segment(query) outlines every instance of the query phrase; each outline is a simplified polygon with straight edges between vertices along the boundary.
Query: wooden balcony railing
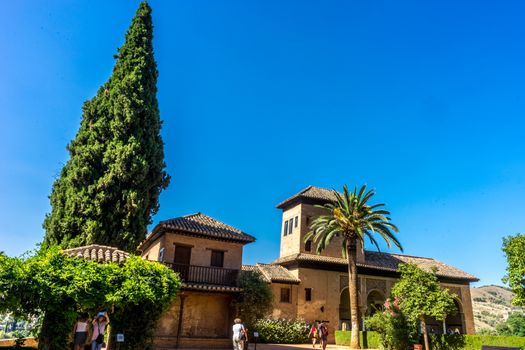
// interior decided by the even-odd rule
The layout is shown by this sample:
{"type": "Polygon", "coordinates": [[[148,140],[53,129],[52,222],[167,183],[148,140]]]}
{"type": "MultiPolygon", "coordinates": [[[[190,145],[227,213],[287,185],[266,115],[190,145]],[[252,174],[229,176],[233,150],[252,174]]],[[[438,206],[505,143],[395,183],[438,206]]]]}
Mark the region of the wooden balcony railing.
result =
{"type": "Polygon", "coordinates": [[[165,263],[171,268],[177,273],[178,273],[183,281],[187,283],[199,283],[216,285],[235,286],[237,285],[239,270],[230,269],[215,267],[201,266],[171,263],[165,263]]]}

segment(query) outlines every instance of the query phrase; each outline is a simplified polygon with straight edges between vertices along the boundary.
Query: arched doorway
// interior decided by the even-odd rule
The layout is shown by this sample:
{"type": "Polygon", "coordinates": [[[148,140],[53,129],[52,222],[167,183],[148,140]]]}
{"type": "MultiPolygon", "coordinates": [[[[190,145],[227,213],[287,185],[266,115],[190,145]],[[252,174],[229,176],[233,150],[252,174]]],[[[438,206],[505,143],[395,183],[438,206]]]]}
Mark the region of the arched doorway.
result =
{"type": "Polygon", "coordinates": [[[458,300],[454,299],[454,303],[456,307],[457,313],[453,316],[447,316],[445,322],[447,333],[457,333],[464,334],[465,330],[463,326],[463,311],[460,303],[458,300]]]}
{"type": "Polygon", "coordinates": [[[465,330],[463,326],[463,311],[460,302],[454,298],[454,303],[457,311],[455,315],[453,316],[450,315],[446,317],[445,321],[439,321],[432,317],[426,317],[427,329],[429,333],[441,334],[446,333],[457,333],[464,334],[465,330]]]}
{"type": "Polygon", "coordinates": [[[344,330],[351,329],[351,317],[349,297],[349,288],[344,288],[340,295],[339,311],[340,329],[344,330]]]}
{"type": "Polygon", "coordinates": [[[374,290],[368,294],[367,300],[367,304],[366,315],[370,316],[374,314],[379,311],[383,311],[384,310],[384,306],[385,300],[384,296],[380,291],[374,290]]]}

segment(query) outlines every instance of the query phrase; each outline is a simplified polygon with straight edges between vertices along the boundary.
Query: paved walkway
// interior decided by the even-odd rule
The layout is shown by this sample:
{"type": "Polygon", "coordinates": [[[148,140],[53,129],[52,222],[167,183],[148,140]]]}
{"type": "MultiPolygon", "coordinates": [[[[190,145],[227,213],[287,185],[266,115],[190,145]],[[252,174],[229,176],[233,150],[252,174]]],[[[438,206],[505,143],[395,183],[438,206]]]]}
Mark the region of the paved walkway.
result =
{"type": "MultiPolygon", "coordinates": [[[[298,345],[289,345],[267,344],[257,344],[257,350],[300,350],[298,349],[305,350],[312,350],[312,344],[298,345]]],[[[329,344],[326,349],[329,350],[337,350],[350,349],[345,346],[340,346],[329,344]]],[[[250,344],[249,350],[254,350],[256,344],[250,344]]],[[[320,350],[321,348],[318,344],[315,349],[320,350]]]]}

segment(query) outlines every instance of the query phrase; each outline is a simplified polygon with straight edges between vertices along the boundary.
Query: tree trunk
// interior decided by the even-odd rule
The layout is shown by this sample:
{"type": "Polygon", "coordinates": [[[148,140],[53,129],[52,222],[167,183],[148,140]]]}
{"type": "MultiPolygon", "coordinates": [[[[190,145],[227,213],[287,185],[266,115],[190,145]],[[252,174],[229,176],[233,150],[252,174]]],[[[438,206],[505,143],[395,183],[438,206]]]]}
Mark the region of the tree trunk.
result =
{"type": "Polygon", "coordinates": [[[425,316],[421,316],[420,318],[423,331],[423,334],[425,346],[425,350],[430,350],[428,335],[427,330],[425,318],[425,316]]]}
{"type": "Polygon", "coordinates": [[[355,239],[352,241],[347,243],[347,256],[348,262],[349,284],[349,297],[351,317],[351,342],[350,349],[360,349],[359,340],[359,331],[360,327],[359,318],[358,290],[357,281],[357,243],[355,239]]]}

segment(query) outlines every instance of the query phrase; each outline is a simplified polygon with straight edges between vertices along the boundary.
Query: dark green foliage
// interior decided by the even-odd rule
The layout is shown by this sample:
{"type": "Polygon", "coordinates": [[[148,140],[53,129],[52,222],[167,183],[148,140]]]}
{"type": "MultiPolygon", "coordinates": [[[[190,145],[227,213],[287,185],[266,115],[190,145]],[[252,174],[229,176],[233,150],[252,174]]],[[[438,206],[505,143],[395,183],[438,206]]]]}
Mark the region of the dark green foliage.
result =
{"type": "Polygon", "coordinates": [[[502,249],[506,256],[507,262],[507,273],[503,280],[503,282],[508,284],[514,294],[512,302],[514,305],[525,306],[525,235],[521,234],[517,234],[516,236],[509,236],[503,239],[503,247],[502,249]]]}
{"type": "Polygon", "coordinates": [[[81,125],[75,138],[68,146],[70,158],[63,168],[59,178],[55,181],[50,198],[52,209],[45,219],[44,226],[46,233],[44,244],[48,246],[58,244],[64,247],[72,247],[96,243],[113,246],[132,252],[144,238],[152,216],[157,212],[159,194],[170,182],[165,170],[163,143],[160,133],[161,124],[156,94],[157,70],[153,53],[151,8],[144,1],[140,6],[126,35],[125,43],[119,50],[118,58],[111,77],[99,90],[96,96],[84,104],[81,125]]]}
{"type": "Polygon", "coordinates": [[[158,263],[147,261],[133,256],[120,265],[113,263],[100,264],[92,261],[64,256],[57,247],[46,250],[42,250],[35,255],[21,259],[0,256],[0,294],[5,297],[0,299],[0,312],[13,312],[19,315],[31,315],[40,316],[43,321],[39,334],[39,349],[52,350],[68,349],[72,326],[79,312],[88,312],[91,316],[100,310],[107,310],[110,314],[112,329],[116,331],[126,331],[126,342],[121,349],[148,349],[155,323],[180,289],[180,280],[170,269],[158,263]]]}
{"type": "MultiPolygon", "coordinates": [[[[468,335],[430,335],[434,342],[432,350],[446,350],[480,350],[483,345],[497,346],[518,347],[525,350],[525,337],[509,336],[468,335]]],[[[347,346],[350,344],[350,331],[336,331],[336,344],[347,346]]],[[[379,335],[375,332],[367,332],[367,336],[369,348],[380,348],[379,335]]]]}
{"type": "Polygon", "coordinates": [[[438,320],[443,320],[449,315],[455,315],[458,311],[454,303],[454,295],[450,293],[447,289],[442,288],[436,275],[436,269],[429,271],[425,271],[413,264],[400,264],[398,270],[401,276],[392,289],[392,295],[399,299],[399,305],[401,310],[409,322],[417,326],[419,321],[423,330],[423,335],[426,349],[429,349],[429,339],[425,320],[425,316],[431,316],[438,320]]]}
{"type": "Polygon", "coordinates": [[[430,334],[430,339],[431,349],[436,350],[460,350],[465,348],[466,343],[464,335],[458,334],[445,335],[441,334],[430,334]]]}
{"type": "Polygon", "coordinates": [[[272,305],[273,299],[273,294],[270,285],[264,281],[260,273],[253,271],[243,271],[239,279],[239,286],[243,289],[239,296],[234,302],[238,312],[238,316],[242,319],[244,323],[250,330],[258,318],[261,319],[268,315],[272,305]]]}
{"type": "Polygon", "coordinates": [[[260,319],[255,322],[253,330],[259,332],[260,337],[259,340],[262,343],[289,344],[301,344],[308,343],[309,341],[308,335],[310,328],[308,324],[301,320],[277,319],[279,320],[269,319],[260,319]]]}
{"type": "Polygon", "coordinates": [[[415,343],[414,339],[417,339],[417,327],[413,322],[409,322],[406,317],[401,311],[397,299],[393,303],[388,298],[385,304],[385,310],[381,312],[377,312],[371,317],[365,320],[366,327],[376,332],[379,336],[379,343],[382,349],[389,350],[405,350],[410,345],[415,343]]]}
{"type": "Polygon", "coordinates": [[[518,347],[525,350],[525,337],[509,336],[495,336],[473,335],[461,335],[465,341],[465,345],[461,350],[477,350],[481,349],[482,345],[496,346],[513,347],[518,347]]]}
{"type": "MultiPolygon", "coordinates": [[[[335,341],[337,345],[344,346],[350,346],[351,342],[351,331],[339,331],[339,330],[335,332],[335,341]]],[[[378,349],[380,346],[380,336],[377,332],[371,331],[366,332],[366,336],[368,348],[373,349],[378,349]]],[[[360,343],[363,344],[364,342],[365,333],[360,331],[360,343]]]]}
{"type": "Polygon", "coordinates": [[[525,316],[521,313],[512,313],[505,322],[501,323],[497,325],[496,330],[498,335],[509,336],[516,336],[525,337],[525,316]]]}

